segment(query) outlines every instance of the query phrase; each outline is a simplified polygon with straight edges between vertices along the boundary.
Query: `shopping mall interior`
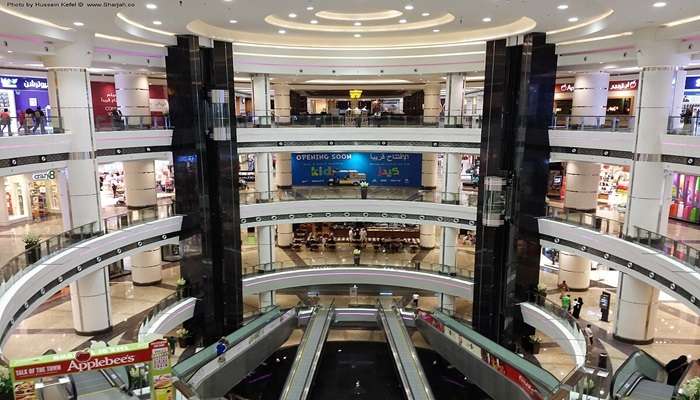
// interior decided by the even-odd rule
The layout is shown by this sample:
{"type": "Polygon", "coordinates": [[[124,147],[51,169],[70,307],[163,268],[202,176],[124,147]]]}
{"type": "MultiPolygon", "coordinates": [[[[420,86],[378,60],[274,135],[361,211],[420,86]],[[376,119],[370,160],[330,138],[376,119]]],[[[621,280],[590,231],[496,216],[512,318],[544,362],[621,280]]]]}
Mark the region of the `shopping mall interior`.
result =
{"type": "Polygon", "coordinates": [[[500,400],[611,399],[700,400],[700,3],[696,0],[467,0],[286,1],[212,0],[51,1],[37,0],[0,3],[0,251],[0,400],[189,399],[317,399],[500,400]]]}

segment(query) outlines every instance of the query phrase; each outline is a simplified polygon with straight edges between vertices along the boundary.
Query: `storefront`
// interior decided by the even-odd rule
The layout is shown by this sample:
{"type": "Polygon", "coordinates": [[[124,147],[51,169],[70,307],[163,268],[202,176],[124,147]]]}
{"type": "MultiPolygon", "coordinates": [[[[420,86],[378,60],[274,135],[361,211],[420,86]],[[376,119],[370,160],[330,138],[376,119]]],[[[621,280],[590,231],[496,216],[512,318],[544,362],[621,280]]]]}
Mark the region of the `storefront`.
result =
{"type": "Polygon", "coordinates": [[[697,110],[700,109],[700,76],[687,76],[685,83],[685,88],[682,109],[681,115],[685,113],[688,108],[693,115],[697,115],[697,110]]]}
{"type": "Polygon", "coordinates": [[[688,175],[680,173],[673,173],[672,200],[669,213],[669,217],[675,219],[695,223],[700,223],[700,177],[692,175],[688,175]]]}
{"type": "Polygon", "coordinates": [[[5,209],[6,213],[1,213],[0,226],[4,226],[33,220],[38,221],[56,214],[61,214],[61,202],[57,171],[50,170],[36,173],[3,177],[0,182],[4,182],[5,209]]]}
{"type": "MultiPolygon", "coordinates": [[[[618,208],[625,208],[628,200],[630,180],[630,170],[628,166],[600,164],[600,177],[598,191],[598,202],[604,204],[618,208]]],[[[565,163],[551,163],[550,167],[548,183],[548,192],[547,196],[552,199],[559,199],[564,200],[566,191],[565,163]]]]}
{"type": "MultiPolygon", "coordinates": [[[[639,83],[637,79],[629,79],[625,80],[620,80],[610,81],[608,91],[608,97],[606,115],[633,115],[636,96],[639,83]]],[[[555,84],[554,113],[560,115],[571,115],[572,111],[574,86],[574,82],[563,82],[555,84]]]]}
{"type": "Polygon", "coordinates": [[[18,128],[24,118],[24,111],[31,108],[41,107],[44,111],[48,118],[52,115],[49,103],[48,88],[48,82],[46,78],[30,77],[4,76],[0,76],[0,111],[7,108],[12,118],[12,131],[16,133],[18,128]]]}
{"type": "MultiPolygon", "coordinates": [[[[94,117],[99,121],[104,121],[109,118],[113,110],[117,109],[116,92],[115,83],[112,81],[91,81],[91,92],[94,117]]],[[[163,84],[149,84],[149,107],[151,115],[164,115],[169,114],[169,108],[167,91],[167,87],[163,84]]]]}
{"type": "MultiPolygon", "coordinates": [[[[101,198],[101,203],[103,206],[116,205],[126,205],[124,168],[122,162],[113,162],[115,163],[100,164],[98,169],[101,198]]],[[[168,160],[154,160],[155,165],[154,167],[156,183],[155,187],[158,198],[172,196],[174,193],[174,174],[172,161],[168,160]]]]}

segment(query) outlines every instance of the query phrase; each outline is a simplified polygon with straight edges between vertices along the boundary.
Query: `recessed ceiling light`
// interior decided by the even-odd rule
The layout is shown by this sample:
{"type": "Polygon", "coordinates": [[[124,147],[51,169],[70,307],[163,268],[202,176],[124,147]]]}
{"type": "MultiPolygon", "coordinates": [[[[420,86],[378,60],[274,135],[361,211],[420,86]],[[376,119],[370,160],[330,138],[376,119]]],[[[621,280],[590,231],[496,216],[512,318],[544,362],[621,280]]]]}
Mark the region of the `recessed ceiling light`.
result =
{"type": "Polygon", "coordinates": [[[403,24],[407,22],[407,20],[405,19],[400,19],[398,22],[401,24],[403,24]]]}
{"type": "Polygon", "coordinates": [[[278,30],[278,33],[281,34],[285,34],[286,32],[286,30],[282,29],[278,30]]]}
{"type": "Polygon", "coordinates": [[[290,18],[295,18],[298,16],[294,13],[289,13],[288,16],[290,18]]]}
{"type": "Polygon", "coordinates": [[[152,3],[148,3],[147,5],[146,3],[146,8],[152,10],[154,10],[158,8],[157,5],[152,3]]]}
{"type": "Polygon", "coordinates": [[[85,26],[84,25],[84,23],[77,21],[72,23],[74,24],[72,25],[79,27],[85,26]]]}
{"type": "Polygon", "coordinates": [[[314,9],[314,7],[313,6],[310,6],[306,7],[306,10],[309,11],[313,11],[314,9]]]}
{"type": "Polygon", "coordinates": [[[557,7],[560,10],[565,10],[569,8],[570,7],[566,4],[562,4],[557,7]]]}
{"type": "Polygon", "coordinates": [[[665,2],[655,2],[653,5],[653,7],[659,8],[664,7],[668,4],[665,2]]]}
{"type": "Polygon", "coordinates": [[[234,19],[230,20],[229,19],[229,23],[234,24],[238,23],[238,21],[234,19]]]}
{"type": "Polygon", "coordinates": [[[12,50],[8,50],[7,53],[11,53],[10,54],[15,52],[12,50]]]}
{"type": "Polygon", "coordinates": [[[489,17],[485,17],[481,20],[484,22],[491,22],[492,20],[493,19],[489,17]]]}
{"type": "Polygon", "coordinates": [[[362,23],[358,21],[359,22],[354,22],[353,25],[356,26],[361,26],[362,24],[362,23]]]}
{"type": "Polygon", "coordinates": [[[579,18],[577,17],[572,17],[568,19],[568,21],[573,23],[574,22],[580,21],[579,20],[579,18]]]}
{"type": "Polygon", "coordinates": [[[318,24],[318,20],[313,19],[313,20],[310,21],[311,24],[318,24]]]}
{"type": "Polygon", "coordinates": [[[231,2],[234,0],[224,0],[224,2],[231,2]]]}
{"type": "Polygon", "coordinates": [[[420,15],[424,17],[430,16],[430,13],[426,12],[424,12],[420,15]]]}
{"type": "Polygon", "coordinates": [[[162,22],[158,20],[156,20],[152,22],[154,25],[162,25],[162,22]]]}
{"type": "Polygon", "coordinates": [[[361,36],[361,34],[354,34],[353,36],[356,38],[360,38],[361,36]]]}
{"type": "Polygon", "coordinates": [[[410,5],[406,5],[405,8],[404,6],[405,10],[413,10],[414,8],[414,6],[409,4],[410,5]]]}
{"type": "Polygon", "coordinates": [[[440,32],[440,29],[433,29],[432,32],[436,33],[440,32]]]}

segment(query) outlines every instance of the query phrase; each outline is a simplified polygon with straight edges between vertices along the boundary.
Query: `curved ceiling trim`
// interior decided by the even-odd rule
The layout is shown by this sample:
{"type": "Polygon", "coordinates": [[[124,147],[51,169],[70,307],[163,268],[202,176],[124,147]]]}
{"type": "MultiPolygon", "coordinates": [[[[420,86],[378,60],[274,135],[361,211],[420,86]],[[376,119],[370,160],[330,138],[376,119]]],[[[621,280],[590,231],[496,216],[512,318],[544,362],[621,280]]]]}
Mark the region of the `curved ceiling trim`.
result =
{"type": "Polygon", "coordinates": [[[286,20],[275,15],[269,15],[263,20],[269,24],[275,26],[292,30],[297,30],[317,32],[346,33],[370,33],[399,32],[422,29],[426,29],[447,24],[455,20],[455,16],[449,13],[439,17],[420,21],[405,23],[379,25],[357,26],[349,26],[305,23],[286,20]]]}
{"type": "Polygon", "coordinates": [[[579,24],[574,25],[559,29],[546,32],[547,35],[553,35],[574,30],[586,27],[601,21],[612,15],[615,12],[612,8],[607,11],[597,16],[587,20],[579,24]]]}
{"type": "Polygon", "coordinates": [[[369,21],[396,18],[404,14],[403,12],[396,10],[384,10],[384,11],[361,13],[347,13],[328,11],[318,11],[315,15],[320,18],[332,20],[347,21],[369,21]]]}
{"type": "Polygon", "coordinates": [[[269,58],[288,58],[305,59],[328,60],[375,60],[398,59],[432,58],[437,57],[452,57],[457,56],[480,55],[485,54],[485,51],[458,52],[450,53],[422,54],[410,55],[378,56],[326,56],[286,54],[272,54],[260,53],[240,52],[234,51],[233,55],[269,58]]]}

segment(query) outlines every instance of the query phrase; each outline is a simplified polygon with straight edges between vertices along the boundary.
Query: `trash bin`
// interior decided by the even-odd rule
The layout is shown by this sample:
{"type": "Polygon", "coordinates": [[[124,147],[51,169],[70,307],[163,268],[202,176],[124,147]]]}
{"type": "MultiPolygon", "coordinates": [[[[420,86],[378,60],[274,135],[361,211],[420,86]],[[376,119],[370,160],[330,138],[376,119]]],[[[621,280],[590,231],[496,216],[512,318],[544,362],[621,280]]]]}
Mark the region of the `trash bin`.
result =
{"type": "Polygon", "coordinates": [[[608,353],[604,352],[601,352],[598,357],[598,367],[602,369],[608,368],[607,367],[608,357],[608,353]]]}

